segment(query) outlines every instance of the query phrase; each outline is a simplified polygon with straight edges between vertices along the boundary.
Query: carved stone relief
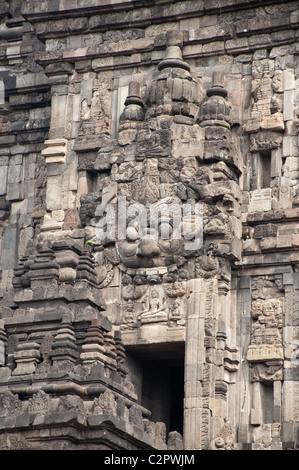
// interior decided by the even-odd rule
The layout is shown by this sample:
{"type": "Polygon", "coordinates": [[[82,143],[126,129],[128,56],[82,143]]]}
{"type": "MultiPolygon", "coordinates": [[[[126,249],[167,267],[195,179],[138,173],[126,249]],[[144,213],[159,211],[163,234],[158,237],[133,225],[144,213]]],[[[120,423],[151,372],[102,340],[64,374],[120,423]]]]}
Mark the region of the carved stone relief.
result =
{"type": "MultiPolygon", "coordinates": [[[[107,415],[112,415],[108,426],[117,436],[116,448],[128,429],[134,429],[126,443],[152,448],[165,445],[165,423],[149,421],[150,412],[142,407],[128,373],[122,336],[137,357],[139,348],[165,350],[185,341],[184,446],[191,449],[234,449],[235,427],[239,430],[240,445],[266,449],[283,438],[276,419],[282,408],[283,398],[291,389],[285,434],[296,436],[298,416],[298,301],[297,296],[298,242],[298,136],[299,118],[296,73],[298,16],[294,0],[261,6],[255,0],[218,0],[139,2],[105,1],[97,13],[96,1],[89,0],[75,21],[76,1],[73,10],[67,9],[66,2],[55,2],[58,11],[43,0],[39,12],[33,0],[1,3],[1,60],[4,84],[9,88],[1,107],[0,166],[0,301],[0,412],[3,428],[11,426],[11,437],[2,431],[0,448],[28,447],[19,437],[16,418],[26,412],[37,416],[38,431],[48,432],[45,415],[57,417],[56,429],[66,429],[63,419],[68,416],[76,431],[87,426],[91,444],[107,415]],[[262,399],[273,395],[273,423],[263,423],[262,399]],[[105,208],[114,213],[110,222],[100,211],[105,208]],[[240,412],[234,408],[241,396],[245,399],[240,412]],[[21,388],[21,398],[6,391],[21,388]],[[51,395],[37,389],[37,384],[53,391],[51,395]],[[249,344],[244,356],[240,359],[240,349],[249,344]],[[246,4],[240,13],[236,4],[246,4]],[[226,422],[232,415],[234,427],[226,422]],[[248,404],[254,389],[254,403],[248,404]]],[[[128,372],[142,375],[144,363],[128,372]]]]}
{"type": "Polygon", "coordinates": [[[247,123],[247,130],[249,133],[261,130],[268,133],[263,137],[264,134],[259,134],[259,139],[255,134],[251,135],[251,150],[255,151],[273,148],[279,143],[279,135],[275,136],[275,132],[283,132],[285,128],[284,120],[282,112],[283,92],[284,92],[283,81],[283,72],[279,70],[274,71],[270,62],[266,58],[263,62],[259,61],[259,69],[256,70],[255,77],[252,81],[251,91],[253,100],[251,116],[247,123]],[[269,139],[271,134],[273,143],[269,139]]]}
{"type": "Polygon", "coordinates": [[[99,73],[97,78],[88,78],[81,83],[81,87],[80,118],[80,124],[79,135],[85,136],[88,135],[110,135],[111,131],[112,105],[112,76],[110,72],[99,73]]]}
{"type": "Polygon", "coordinates": [[[216,437],[211,441],[210,446],[210,450],[234,450],[235,448],[235,434],[233,429],[230,423],[228,421],[221,429],[216,437]]]}
{"type": "Polygon", "coordinates": [[[252,308],[251,313],[253,320],[251,335],[251,343],[248,348],[247,355],[247,360],[252,364],[251,375],[251,380],[254,381],[258,380],[262,382],[277,380],[281,378],[281,368],[284,357],[282,333],[284,305],[284,299],[280,297],[269,299],[257,299],[252,302],[252,308]]]}

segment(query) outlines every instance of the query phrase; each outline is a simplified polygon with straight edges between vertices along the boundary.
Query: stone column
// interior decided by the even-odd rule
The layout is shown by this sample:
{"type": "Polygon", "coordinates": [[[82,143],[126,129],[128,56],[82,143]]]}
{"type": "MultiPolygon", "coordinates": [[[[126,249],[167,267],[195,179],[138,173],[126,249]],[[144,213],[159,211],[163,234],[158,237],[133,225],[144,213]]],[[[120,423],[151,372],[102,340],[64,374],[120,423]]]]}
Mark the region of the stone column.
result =
{"type": "Polygon", "coordinates": [[[282,382],[281,397],[282,401],[281,406],[281,427],[282,441],[288,443],[288,448],[293,448],[298,440],[299,424],[299,362],[299,342],[298,338],[299,330],[298,322],[299,300],[299,273],[295,271],[292,275],[289,282],[293,282],[293,284],[285,285],[285,313],[283,334],[284,338],[284,381],[282,382]]]}
{"type": "Polygon", "coordinates": [[[80,104],[78,99],[79,94],[73,95],[70,85],[53,85],[51,92],[51,116],[49,134],[49,138],[44,141],[45,147],[41,152],[45,160],[47,171],[46,198],[46,210],[41,227],[42,232],[52,232],[76,228],[78,224],[78,211],[76,205],[76,194],[78,187],[77,159],[73,147],[75,138],[77,135],[80,118],[80,104]]]}
{"type": "Polygon", "coordinates": [[[212,381],[211,373],[212,369],[211,364],[206,364],[205,359],[205,347],[204,343],[205,335],[205,318],[213,316],[215,301],[215,295],[217,292],[217,279],[190,279],[189,284],[190,295],[187,306],[186,335],[185,364],[185,393],[184,426],[184,448],[187,450],[202,450],[209,436],[210,410],[207,401],[208,397],[206,387],[211,385],[212,381]]]}

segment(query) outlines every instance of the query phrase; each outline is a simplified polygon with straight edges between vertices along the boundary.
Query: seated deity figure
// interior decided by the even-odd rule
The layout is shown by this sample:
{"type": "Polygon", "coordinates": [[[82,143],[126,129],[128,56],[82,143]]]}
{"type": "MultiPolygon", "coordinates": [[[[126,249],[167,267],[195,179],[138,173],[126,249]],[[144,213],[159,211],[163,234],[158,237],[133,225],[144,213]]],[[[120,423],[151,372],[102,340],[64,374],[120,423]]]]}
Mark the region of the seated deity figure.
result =
{"type": "Polygon", "coordinates": [[[160,321],[164,319],[167,320],[167,314],[165,310],[164,299],[161,299],[159,292],[154,287],[151,292],[146,303],[146,310],[140,314],[139,319],[142,323],[154,321],[160,321]]]}

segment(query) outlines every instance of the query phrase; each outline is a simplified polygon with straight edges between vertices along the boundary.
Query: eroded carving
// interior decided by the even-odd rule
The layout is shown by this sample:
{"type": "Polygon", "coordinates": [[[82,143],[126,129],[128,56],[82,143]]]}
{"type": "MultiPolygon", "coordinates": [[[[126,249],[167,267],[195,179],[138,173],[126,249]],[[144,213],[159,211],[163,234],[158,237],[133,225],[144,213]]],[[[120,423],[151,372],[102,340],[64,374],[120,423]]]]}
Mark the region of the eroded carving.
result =
{"type": "Polygon", "coordinates": [[[284,305],[283,298],[276,298],[272,299],[257,299],[252,302],[252,317],[254,322],[252,326],[251,341],[247,354],[247,360],[252,363],[263,363],[264,365],[254,366],[253,377],[256,381],[258,376],[261,381],[271,380],[269,379],[277,376],[279,374],[284,357],[282,338],[283,314],[284,305]]]}
{"type": "Polygon", "coordinates": [[[210,450],[234,450],[235,448],[235,433],[230,423],[226,423],[221,429],[216,437],[211,441],[210,446],[210,450]]]}

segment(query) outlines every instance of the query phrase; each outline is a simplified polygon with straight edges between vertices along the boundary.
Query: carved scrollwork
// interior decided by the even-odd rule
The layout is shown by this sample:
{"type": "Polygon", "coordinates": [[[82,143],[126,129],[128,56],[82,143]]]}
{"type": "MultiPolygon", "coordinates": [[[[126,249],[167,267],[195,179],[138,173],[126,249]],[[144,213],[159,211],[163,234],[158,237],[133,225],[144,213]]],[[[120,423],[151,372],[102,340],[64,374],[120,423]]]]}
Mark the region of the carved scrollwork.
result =
{"type": "Polygon", "coordinates": [[[234,450],[235,448],[235,434],[233,429],[230,423],[228,422],[222,427],[217,436],[213,439],[212,440],[209,447],[209,450],[234,450]]]}

